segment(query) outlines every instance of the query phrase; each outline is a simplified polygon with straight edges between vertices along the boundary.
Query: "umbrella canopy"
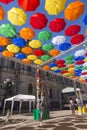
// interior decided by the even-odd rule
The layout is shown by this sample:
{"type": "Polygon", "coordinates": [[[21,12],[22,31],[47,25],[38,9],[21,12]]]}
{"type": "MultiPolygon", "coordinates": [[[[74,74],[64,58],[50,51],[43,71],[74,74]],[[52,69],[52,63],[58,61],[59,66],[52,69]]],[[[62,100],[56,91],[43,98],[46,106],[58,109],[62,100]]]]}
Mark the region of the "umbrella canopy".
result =
{"type": "Polygon", "coordinates": [[[19,6],[25,10],[26,11],[33,11],[39,6],[40,2],[40,0],[18,0],[18,2],[19,6]]]}
{"type": "Polygon", "coordinates": [[[58,0],[46,0],[45,4],[45,8],[48,13],[48,14],[53,15],[57,15],[61,12],[62,12],[66,3],[66,0],[60,0],[62,1],[58,0]]]}
{"type": "Polygon", "coordinates": [[[26,55],[20,52],[16,54],[15,53],[15,57],[19,59],[23,59],[26,58],[26,55]]]}
{"type": "Polygon", "coordinates": [[[34,60],[34,63],[39,65],[43,63],[44,62],[40,59],[36,59],[38,60],[34,60]]]}
{"type": "Polygon", "coordinates": [[[65,35],[70,36],[72,36],[78,33],[79,31],[80,33],[81,27],[79,25],[75,24],[76,25],[72,25],[68,27],[65,31],[65,35]]]}
{"type": "Polygon", "coordinates": [[[24,39],[20,37],[17,37],[12,39],[12,43],[16,45],[16,46],[23,47],[28,43],[24,40],[24,39]]]}
{"type": "Polygon", "coordinates": [[[86,14],[83,20],[83,22],[86,26],[87,24],[87,14],[86,14]]]}
{"type": "Polygon", "coordinates": [[[74,56],[78,57],[79,56],[85,56],[86,51],[82,49],[83,50],[79,50],[75,52],[74,56]]]}
{"type": "Polygon", "coordinates": [[[59,46],[59,50],[64,51],[65,51],[71,48],[71,44],[69,43],[65,43],[67,42],[60,44],[59,46]]]}
{"type": "Polygon", "coordinates": [[[60,45],[61,43],[65,42],[66,38],[65,37],[61,35],[62,36],[59,36],[53,37],[52,42],[54,44],[60,45]]]}
{"type": "Polygon", "coordinates": [[[7,50],[5,50],[2,52],[2,56],[4,56],[10,58],[14,56],[15,55],[11,52],[7,50]]]}
{"type": "Polygon", "coordinates": [[[66,24],[65,20],[62,18],[56,18],[54,19],[50,22],[49,27],[51,30],[51,31],[55,32],[59,32],[63,30],[65,28],[66,24]]]}
{"type": "Polygon", "coordinates": [[[4,38],[5,37],[0,36],[0,46],[4,46],[8,45],[9,42],[8,39],[4,38]]]}
{"type": "Polygon", "coordinates": [[[2,24],[0,27],[0,34],[1,34],[6,37],[14,37],[16,34],[16,28],[11,24],[2,24]]]}
{"type": "Polygon", "coordinates": [[[50,66],[49,65],[45,65],[43,68],[43,70],[50,70],[50,66]]]}
{"type": "Polygon", "coordinates": [[[45,54],[45,51],[38,49],[40,50],[35,50],[34,53],[36,56],[41,56],[45,54]]]}
{"type": "Polygon", "coordinates": [[[60,51],[56,49],[53,49],[48,53],[52,56],[56,56],[60,54],[60,51]]]}
{"type": "Polygon", "coordinates": [[[0,2],[5,3],[3,4],[8,4],[13,1],[15,0],[0,0],[0,2]]]}
{"type": "Polygon", "coordinates": [[[30,64],[31,62],[29,59],[25,58],[26,59],[22,59],[21,62],[25,64],[30,64]]]}
{"type": "Polygon", "coordinates": [[[85,38],[83,34],[77,34],[71,38],[70,42],[73,44],[79,44],[84,41],[85,38]]]}
{"type": "Polygon", "coordinates": [[[33,15],[30,17],[30,23],[33,28],[37,29],[41,30],[40,29],[44,28],[47,24],[48,20],[45,15],[40,13],[37,13],[33,15]]]}
{"type": "Polygon", "coordinates": [[[51,57],[48,55],[44,55],[40,57],[42,58],[41,59],[44,61],[50,60],[51,57]]]}
{"type": "Polygon", "coordinates": [[[13,44],[11,44],[7,46],[7,50],[13,53],[18,53],[20,50],[21,49],[17,46],[13,44]]]}
{"type": "Polygon", "coordinates": [[[8,20],[14,25],[21,26],[26,23],[27,16],[23,10],[22,9],[13,7],[13,8],[8,11],[8,20]]]}
{"type": "Polygon", "coordinates": [[[34,60],[32,61],[37,60],[37,56],[33,55],[30,55],[26,57],[30,60],[34,60]]]}
{"type": "Polygon", "coordinates": [[[36,49],[41,47],[42,46],[42,42],[39,40],[33,40],[29,42],[29,46],[36,49]]]}
{"type": "Polygon", "coordinates": [[[0,6],[0,20],[3,20],[5,15],[4,9],[3,9],[1,5],[0,6]]]}
{"type": "Polygon", "coordinates": [[[20,31],[20,37],[24,38],[26,40],[31,40],[35,35],[35,33],[33,29],[29,28],[22,28],[20,31]]]}
{"type": "Polygon", "coordinates": [[[52,37],[52,33],[46,30],[39,32],[38,35],[39,40],[46,41],[50,40],[52,37]]]}
{"type": "Polygon", "coordinates": [[[76,0],[78,1],[72,2],[68,5],[64,11],[64,15],[67,20],[76,20],[77,19],[83,14],[84,10],[84,2],[83,4],[80,0],[76,0]]]}
{"type": "Polygon", "coordinates": [[[33,53],[33,49],[30,47],[26,46],[22,48],[21,51],[22,52],[25,54],[32,54],[33,53]]]}
{"type": "Polygon", "coordinates": [[[53,49],[55,47],[51,44],[46,44],[42,46],[42,49],[46,51],[49,51],[53,49]]]}

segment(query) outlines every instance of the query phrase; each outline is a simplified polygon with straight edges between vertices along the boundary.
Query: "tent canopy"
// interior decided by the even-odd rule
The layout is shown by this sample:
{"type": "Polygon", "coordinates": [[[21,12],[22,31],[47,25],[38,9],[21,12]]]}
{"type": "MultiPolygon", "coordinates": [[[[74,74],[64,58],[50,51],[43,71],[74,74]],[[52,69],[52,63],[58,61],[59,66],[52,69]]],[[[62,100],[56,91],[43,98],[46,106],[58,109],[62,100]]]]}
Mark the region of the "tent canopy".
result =
{"type": "Polygon", "coordinates": [[[20,105],[19,103],[19,114],[21,112],[21,108],[23,100],[24,101],[28,101],[29,103],[29,112],[31,112],[31,102],[33,102],[33,107],[34,109],[35,97],[34,95],[26,95],[21,94],[14,96],[10,98],[5,99],[4,103],[3,112],[4,115],[6,103],[7,101],[11,101],[12,102],[11,107],[11,115],[13,112],[14,102],[17,101],[19,101],[20,105]]]}
{"type": "MultiPolygon", "coordinates": [[[[63,88],[62,93],[64,93],[75,92],[74,88],[70,87],[68,87],[64,89],[63,88]]],[[[76,88],[76,91],[80,91],[80,89],[78,88],[76,88]]]]}

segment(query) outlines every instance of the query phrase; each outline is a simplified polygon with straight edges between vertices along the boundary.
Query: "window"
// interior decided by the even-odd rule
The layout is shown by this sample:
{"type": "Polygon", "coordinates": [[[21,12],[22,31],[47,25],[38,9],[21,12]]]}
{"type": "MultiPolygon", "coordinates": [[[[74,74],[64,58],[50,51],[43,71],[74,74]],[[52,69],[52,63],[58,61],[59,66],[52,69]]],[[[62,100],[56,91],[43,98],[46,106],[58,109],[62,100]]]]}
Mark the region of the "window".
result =
{"type": "Polygon", "coordinates": [[[52,97],[52,89],[50,87],[49,91],[49,95],[51,99],[52,97]]]}
{"type": "Polygon", "coordinates": [[[28,87],[28,94],[31,95],[33,94],[33,88],[31,82],[28,87]]]}
{"type": "Polygon", "coordinates": [[[13,61],[9,61],[9,67],[13,69],[14,69],[15,65],[15,62],[13,61]]]}

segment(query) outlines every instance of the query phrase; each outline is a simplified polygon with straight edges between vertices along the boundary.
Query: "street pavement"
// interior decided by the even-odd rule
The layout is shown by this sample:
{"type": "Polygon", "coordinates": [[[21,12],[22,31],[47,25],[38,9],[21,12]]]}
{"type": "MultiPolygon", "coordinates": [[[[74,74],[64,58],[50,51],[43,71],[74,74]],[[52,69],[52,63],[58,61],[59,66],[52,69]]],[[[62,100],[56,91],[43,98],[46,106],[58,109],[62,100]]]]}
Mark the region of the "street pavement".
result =
{"type": "Polygon", "coordinates": [[[40,122],[38,121],[33,120],[33,116],[31,113],[31,115],[27,113],[23,114],[16,114],[12,115],[12,117],[10,121],[6,122],[5,121],[6,116],[5,118],[5,116],[1,116],[0,119],[0,130],[87,130],[87,115],[86,113],[81,116],[80,114],[79,116],[77,111],[76,114],[76,118],[71,116],[71,110],[63,110],[59,111],[51,111],[50,114],[50,118],[46,120],[43,121],[43,125],[41,126],[40,127],[40,122]]]}

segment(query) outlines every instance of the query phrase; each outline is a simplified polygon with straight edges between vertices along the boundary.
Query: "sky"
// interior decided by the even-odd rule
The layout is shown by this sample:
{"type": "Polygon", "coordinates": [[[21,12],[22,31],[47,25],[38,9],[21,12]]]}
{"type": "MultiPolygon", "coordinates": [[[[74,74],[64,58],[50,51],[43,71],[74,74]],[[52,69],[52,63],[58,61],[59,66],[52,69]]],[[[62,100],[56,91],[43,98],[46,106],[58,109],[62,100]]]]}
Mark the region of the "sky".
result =
{"type": "MultiPolygon", "coordinates": [[[[85,35],[86,24],[85,26],[83,22],[83,20],[86,13],[87,15],[87,0],[81,0],[85,5],[85,7],[84,14],[81,16],[80,17],[78,20],[68,21],[68,20],[64,18],[64,13],[63,10],[60,14],[56,15],[49,15],[45,9],[45,0],[40,0],[40,6],[38,6],[38,8],[34,11],[30,12],[26,12],[27,16],[27,22],[22,26],[15,26],[17,30],[18,34],[21,28],[22,29],[24,27],[28,27],[32,28],[35,32],[35,37],[32,39],[38,39],[37,35],[38,35],[39,32],[43,30],[47,30],[51,32],[52,31],[48,28],[50,27],[48,26],[50,21],[55,18],[63,18],[65,19],[66,23],[66,25],[65,29],[69,26],[75,24],[77,24],[81,26],[81,28],[80,35],[81,33],[85,35]],[[29,22],[30,20],[30,16],[36,13],[37,12],[39,12],[45,14],[48,19],[48,23],[46,27],[41,30],[37,30],[33,28],[32,27],[29,22]]],[[[4,20],[1,20],[0,23],[0,27],[4,22],[5,24],[10,23],[7,19],[7,15],[8,9],[9,11],[12,7],[16,7],[20,8],[18,5],[18,4],[17,0],[13,0],[15,1],[8,4],[7,5],[0,2],[0,6],[1,4],[4,9],[6,14],[4,20]]],[[[58,35],[64,35],[64,30],[58,33],[54,32],[52,32],[52,37],[54,37],[58,35]]],[[[65,8],[66,8],[69,3],[76,1],[77,0],[67,0],[65,8]]],[[[50,43],[52,43],[52,39],[50,40],[45,43],[43,41],[43,44],[50,43]]],[[[70,42],[70,37],[67,37],[66,35],[67,42],[70,42]]],[[[56,46],[55,47],[56,49],[56,46]]]]}

